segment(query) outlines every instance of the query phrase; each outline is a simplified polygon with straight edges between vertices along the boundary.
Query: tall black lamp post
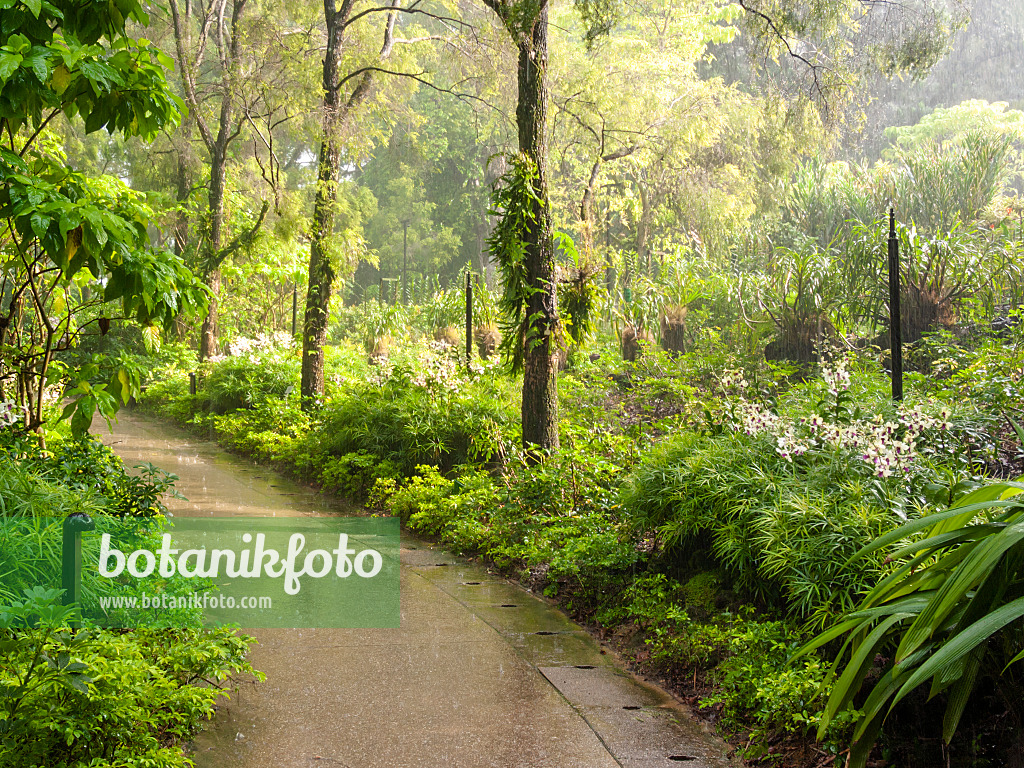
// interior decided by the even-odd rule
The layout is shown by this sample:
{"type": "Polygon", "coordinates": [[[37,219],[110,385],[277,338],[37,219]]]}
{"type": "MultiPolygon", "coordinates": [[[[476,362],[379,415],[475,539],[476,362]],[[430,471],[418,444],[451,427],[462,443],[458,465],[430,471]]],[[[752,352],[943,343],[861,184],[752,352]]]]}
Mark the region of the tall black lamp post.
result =
{"type": "Polygon", "coordinates": [[[403,304],[409,304],[409,299],[407,262],[408,244],[407,233],[409,224],[409,220],[402,220],[403,228],[403,304]]]}
{"type": "Polygon", "coordinates": [[[894,400],[903,400],[903,371],[902,348],[901,304],[899,260],[899,246],[896,234],[894,209],[890,207],[888,246],[888,268],[889,290],[891,362],[892,372],[892,396],[894,400]]]}

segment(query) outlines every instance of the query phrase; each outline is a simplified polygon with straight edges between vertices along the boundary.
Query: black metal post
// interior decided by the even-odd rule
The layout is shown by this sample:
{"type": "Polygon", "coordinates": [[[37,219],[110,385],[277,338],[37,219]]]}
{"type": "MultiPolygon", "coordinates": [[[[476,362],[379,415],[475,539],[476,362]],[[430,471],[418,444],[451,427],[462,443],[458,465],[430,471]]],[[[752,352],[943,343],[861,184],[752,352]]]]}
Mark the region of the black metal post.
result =
{"type": "Polygon", "coordinates": [[[903,374],[901,308],[899,252],[899,244],[896,234],[894,209],[890,207],[890,214],[888,244],[888,267],[890,318],[890,335],[892,382],[892,396],[894,400],[903,400],[903,374]]]}
{"type": "Polygon", "coordinates": [[[297,330],[297,314],[298,292],[297,285],[293,285],[292,308],[292,315],[291,334],[293,338],[296,336],[297,330]]]}
{"type": "MultiPolygon", "coordinates": [[[[81,602],[81,576],[82,562],[81,533],[85,531],[91,531],[95,529],[95,523],[86,513],[76,512],[68,516],[63,522],[62,553],[62,573],[63,605],[69,605],[81,602]]],[[[72,627],[78,627],[78,622],[71,622],[72,627]]]]}
{"type": "Polygon", "coordinates": [[[190,384],[189,385],[189,391],[190,395],[197,395],[197,380],[195,372],[190,372],[189,375],[190,384]]]}
{"type": "Polygon", "coordinates": [[[465,320],[467,368],[472,358],[473,326],[473,317],[472,306],[473,302],[472,289],[471,272],[467,268],[466,275],[466,287],[465,320]]]}
{"type": "Polygon", "coordinates": [[[403,304],[409,304],[409,299],[408,273],[407,268],[407,232],[409,223],[407,220],[402,222],[403,224],[403,304]]]}

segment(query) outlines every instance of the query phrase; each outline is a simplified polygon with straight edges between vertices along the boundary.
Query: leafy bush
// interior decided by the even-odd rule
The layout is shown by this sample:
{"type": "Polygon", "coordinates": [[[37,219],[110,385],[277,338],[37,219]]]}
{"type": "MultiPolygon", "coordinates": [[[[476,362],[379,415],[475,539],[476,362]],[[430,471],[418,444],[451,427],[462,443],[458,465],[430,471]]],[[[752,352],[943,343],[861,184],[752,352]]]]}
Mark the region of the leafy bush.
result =
{"type": "Polygon", "coordinates": [[[126,634],[94,630],[70,631],[66,623],[72,614],[56,602],[58,591],[36,588],[0,611],[0,763],[15,768],[90,766],[104,768],[131,765],[182,768],[191,765],[182,747],[193,735],[200,722],[212,716],[214,700],[222,693],[217,684],[240,672],[255,673],[245,658],[250,639],[226,630],[207,632],[195,630],[138,630],[126,634]]]}
{"type": "Polygon", "coordinates": [[[881,555],[855,568],[844,566],[844,561],[867,541],[897,525],[899,518],[888,506],[885,486],[845,463],[818,473],[812,465],[798,470],[777,454],[775,445],[764,438],[733,434],[714,437],[685,433],[654,448],[621,488],[621,501],[637,531],[655,531],[676,562],[696,568],[723,566],[740,590],[798,616],[821,622],[852,605],[856,593],[880,572],[881,555]]]}
{"type": "MultiPolygon", "coordinates": [[[[128,632],[104,631],[88,628],[99,581],[105,590],[121,593],[143,589],[139,580],[105,580],[90,571],[82,579],[82,612],[59,604],[62,526],[66,515],[83,511],[104,527],[115,526],[142,538],[160,535],[160,496],[175,478],[148,466],[140,476],[128,475],[115,455],[95,440],[55,442],[50,453],[22,446],[17,454],[0,453],[0,648],[0,765],[24,768],[37,766],[115,768],[126,765],[183,768],[191,764],[183,748],[201,721],[212,716],[214,700],[221,694],[219,684],[234,673],[254,671],[244,659],[251,639],[226,630],[174,629],[140,629],[128,632]],[[71,631],[69,621],[80,621],[87,629],[71,631]]],[[[164,624],[198,627],[199,611],[184,608],[161,612],[164,624]]],[[[194,586],[181,581],[167,586],[171,595],[194,586]]],[[[130,616],[110,615],[106,619],[130,625],[130,616]]]]}
{"type": "Polygon", "coordinates": [[[430,357],[419,371],[399,364],[379,371],[380,383],[356,384],[346,397],[338,397],[326,405],[321,415],[322,424],[315,437],[319,447],[334,457],[362,451],[391,462],[408,476],[421,464],[436,465],[447,471],[463,463],[496,460],[506,454],[514,440],[516,419],[509,406],[506,383],[491,374],[466,382],[442,357],[430,357]]]}
{"type": "MultiPolygon", "coordinates": [[[[749,759],[762,756],[768,742],[778,736],[803,735],[818,726],[827,667],[813,654],[795,665],[789,662],[802,640],[801,632],[781,621],[757,621],[751,608],[743,608],[737,613],[721,613],[708,620],[694,620],[691,608],[702,610],[704,606],[691,604],[687,588],[661,574],[651,574],[636,578],[624,592],[620,607],[598,614],[603,624],[633,623],[642,628],[651,661],[658,668],[688,673],[703,671],[715,681],[718,689],[699,703],[703,707],[721,705],[722,724],[731,729],[750,731],[745,754],[749,759]]],[[[829,725],[825,737],[832,748],[849,733],[853,712],[829,725]]]]}
{"type": "Polygon", "coordinates": [[[417,475],[397,487],[393,481],[382,481],[375,490],[374,498],[415,531],[437,538],[462,552],[483,554],[500,566],[522,574],[548,595],[559,595],[570,610],[590,611],[615,598],[625,575],[634,569],[642,554],[625,528],[616,503],[615,487],[619,466],[606,458],[571,449],[538,466],[515,465],[500,483],[479,470],[463,469],[454,480],[446,478],[433,467],[419,466],[417,475]]]}
{"type": "Polygon", "coordinates": [[[173,483],[178,477],[147,463],[135,466],[142,471],[134,475],[128,473],[120,459],[113,451],[94,437],[58,441],[46,452],[34,449],[21,458],[20,468],[65,489],[97,492],[103,499],[98,503],[106,512],[122,516],[149,517],[167,511],[160,499],[167,492],[173,493],[173,483]]]}
{"type": "Polygon", "coordinates": [[[203,390],[207,397],[209,410],[214,413],[223,413],[242,408],[250,408],[269,397],[282,398],[289,387],[295,387],[299,380],[299,360],[274,351],[236,357],[229,357],[212,366],[203,384],[203,390]]]}

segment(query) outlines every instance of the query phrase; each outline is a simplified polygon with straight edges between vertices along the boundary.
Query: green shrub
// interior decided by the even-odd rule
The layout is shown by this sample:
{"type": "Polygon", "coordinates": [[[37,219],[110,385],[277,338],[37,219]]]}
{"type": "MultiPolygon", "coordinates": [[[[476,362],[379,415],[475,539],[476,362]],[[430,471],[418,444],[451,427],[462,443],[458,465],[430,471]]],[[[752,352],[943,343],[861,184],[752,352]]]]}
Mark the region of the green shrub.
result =
{"type": "Polygon", "coordinates": [[[87,436],[79,439],[63,439],[52,444],[47,452],[40,451],[37,447],[22,455],[18,464],[18,472],[28,472],[56,486],[77,491],[94,491],[103,498],[97,503],[108,513],[122,516],[149,517],[167,511],[160,499],[166,493],[173,493],[173,484],[177,477],[148,463],[136,465],[139,473],[129,475],[118,455],[94,437],[87,436]]]}
{"type": "Polygon", "coordinates": [[[208,410],[214,413],[221,414],[243,408],[250,408],[268,397],[282,398],[289,387],[296,388],[299,382],[299,359],[276,352],[226,358],[210,366],[209,372],[203,379],[202,390],[208,400],[208,410]]]}
{"type": "Polygon", "coordinates": [[[145,765],[160,768],[185,768],[191,764],[182,748],[202,721],[212,716],[214,702],[221,692],[217,684],[240,672],[255,672],[245,659],[250,639],[226,630],[207,632],[195,630],[137,630],[128,634],[94,630],[69,631],[69,611],[56,603],[58,592],[35,589],[0,612],[0,752],[0,763],[11,768],[69,768],[86,765],[96,768],[145,765]]]}
{"type": "Polygon", "coordinates": [[[495,460],[506,454],[514,440],[517,420],[511,408],[506,383],[496,377],[486,376],[472,382],[461,382],[450,373],[445,381],[424,380],[410,369],[395,368],[380,385],[369,383],[355,386],[346,396],[336,398],[325,406],[316,439],[321,449],[334,456],[363,451],[392,462],[404,475],[412,475],[419,464],[436,465],[447,471],[461,464],[495,460]]]}
{"type": "MultiPolygon", "coordinates": [[[[636,578],[624,591],[620,607],[599,614],[600,622],[612,626],[629,622],[642,628],[652,664],[658,668],[689,673],[705,672],[716,684],[715,692],[701,701],[701,707],[720,705],[722,722],[729,729],[751,731],[745,755],[752,758],[762,756],[769,743],[779,736],[806,735],[819,726],[821,705],[829,687],[823,685],[828,668],[813,654],[794,665],[789,661],[802,642],[801,632],[781,621],[757,621],[751,608],[743,608],[737,613],[721,613],[706,621],[696,621],[683,606],[685,594],[692,591],[662,574],[650,574],[636,578]]],[[[829,725],[825,738],[831,749],[848,734],[853,720],[853,712],[829,725]]]]}
{"type": "MultiPolygon", "coordinates": [[[[167,491],[174,478],[149,466],[138,476],[128,475],[115,455],[95,441],[55,443],[48,454],[35,449],[21,451],[18,457],[0,452],[0,685],[0,764],[14,768],[155,766],[159,768],[185,768],[190,764],[182,747],[201,721],[212,716],[219,683],[237,672],[254,672],[244,659],[251,639],[226,630],[148,629],[120,632],[91,629],[90,615],[100,583],[104,590],[130,594],[144,588],[139,580],[112,581],[88,571],[81,586],[84,617],[60,604],[62,520],[69,514],[83,511],[104,527],[115,526],[143,539],[160,535],[160,494],[167,491]],[[72,633],[68,624],[74,617],[87,628],[72,633]]],[[[197,627],[200,619],[197,609],[161,610],[161,620],[168,625],[197,627]]],[[[195,587],[181,580],[164,585],[171,595],[195,587]]],[[[130,625],[131,615],[106,617],[130,625]]]]}
{"type": "Polygon", "coordinates": [[[388,460],[380,460],[375,456],[365,451],[357,451],[326,459],[319,474],[319,481],[325,490],[337,493],[354,500],[363,500],[378,480],[399,477],[398,468],[388,460]]]}

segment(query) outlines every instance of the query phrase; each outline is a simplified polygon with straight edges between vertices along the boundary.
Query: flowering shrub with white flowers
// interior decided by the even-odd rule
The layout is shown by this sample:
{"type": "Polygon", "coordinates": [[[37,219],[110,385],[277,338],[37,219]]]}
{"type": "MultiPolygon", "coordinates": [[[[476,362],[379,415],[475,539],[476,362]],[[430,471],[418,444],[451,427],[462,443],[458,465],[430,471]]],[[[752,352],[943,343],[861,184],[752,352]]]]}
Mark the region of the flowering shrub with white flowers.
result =
{"type": "Polygon", "coordinates": [[[259,334],[254,338],[238,337],[230,341],[227,346],[229,356],[244,357],[267,352],[290,349],[295,346],[295,341],[291,334],[281,331],[268,334],[259,334]]]}
{"type": "Polygon", "coordinates": [[[442,342],[430,342],[425,350],[420,353],[413,362],[406,364],[397,363],[391,359],[381,359],[371,367],[367,374],[366,381],[373,386],[382,387],[388,383],[405,384],[440,395],[450,395],[461,391],[470,379],[495,370],[499,364],[498,359],[484,360],[474,360],[470,363],[468,373],[449,348],[442,342]]]}
{"type": "Polygon", "coordinates": [[[12,401],[0,401],[0,427],[4,428],[8,428],[20,423],[24,423],[27,412],[26,408],[12,401]]]}
{"type": "MultiPolygon", "coordinates": [[[[840,358],[830,364],[823,364],[820,373],[835,407],[822,408],[823,414],[815,414],[794,420],[785,420],[759,402],[744,399],[731,404],[731,427],[750,436],[765,434],[775,439],[777,453],[789,462],[813,450],[845,451],[871,465],[877,477],[885,478],[906,470],[915,459],[918,449],[928,434],[949,431],[951,411],[948,407],[941,407],[934,416],[919,406],[909,407],[899,403],[895,418],[886,420],[880,414],[870,417],[851,414],[846,406],[850,384],[847,358],[840,358]]],[[[742,398],[750,393],[750,385],[739,372],[729,371],[722,377],[722,385],[728,397],[731,393],[742,398]]]]}

